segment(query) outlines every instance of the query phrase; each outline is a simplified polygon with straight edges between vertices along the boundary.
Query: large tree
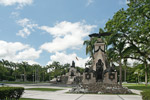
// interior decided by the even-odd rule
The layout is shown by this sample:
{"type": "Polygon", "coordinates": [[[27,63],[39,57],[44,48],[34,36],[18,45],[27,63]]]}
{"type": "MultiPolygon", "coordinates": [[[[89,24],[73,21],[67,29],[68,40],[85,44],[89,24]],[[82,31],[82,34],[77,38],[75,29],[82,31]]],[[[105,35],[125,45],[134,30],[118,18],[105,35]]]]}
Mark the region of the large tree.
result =
{"type": "MultiPolygon", "coordinates": [[[[126,10],[122,9],[120,10],[116,13],[115,14],[112,19],[110,19],[106,24],[105,30],[106,28],[106,30],[111,32],[115,34],[121,34],[124,36],[120,39],[125,38],[127,42],[126,41],[128,48],[129,46],[128,51],[130,51],[130,55],[126,58],[129,58],[136,59],[140,61],[145,65],[145,69],[147,69],[148,61],[150,61],[150,46],[149,48],[150,42],[150,0],[130,0],[129,4],[128,2],[128,7],[126,10]]],[[[147,70],[145,70],[145,82],[147,86],[147,70]]]]}

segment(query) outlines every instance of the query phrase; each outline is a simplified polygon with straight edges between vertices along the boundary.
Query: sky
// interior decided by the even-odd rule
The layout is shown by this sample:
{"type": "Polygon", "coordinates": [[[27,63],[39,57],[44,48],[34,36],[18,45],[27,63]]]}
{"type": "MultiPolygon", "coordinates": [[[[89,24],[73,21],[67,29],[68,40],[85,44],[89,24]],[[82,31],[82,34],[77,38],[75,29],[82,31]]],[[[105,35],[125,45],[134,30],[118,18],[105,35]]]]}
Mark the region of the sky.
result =
{"type": "Polygon", "coordinates": [[[74,60],[77,66],[83,67],[85,66],[85,62],[89,59],[89,55],[86,55],[85,50],[85,46],[83,46],[83,41],[89,39],[88,35],[94,33],[98,33],[100,28],[104,28],[107,21],[112,18],[116,11],[122,8],[127,9],[126,0],[0,0],[0,59],[4,59],[15,62],[19,62],[26,61],[30,64],[39,64],[43,66],[50,64],[54,61],[59,61],[61,64],[70,63],[74,60]]]}

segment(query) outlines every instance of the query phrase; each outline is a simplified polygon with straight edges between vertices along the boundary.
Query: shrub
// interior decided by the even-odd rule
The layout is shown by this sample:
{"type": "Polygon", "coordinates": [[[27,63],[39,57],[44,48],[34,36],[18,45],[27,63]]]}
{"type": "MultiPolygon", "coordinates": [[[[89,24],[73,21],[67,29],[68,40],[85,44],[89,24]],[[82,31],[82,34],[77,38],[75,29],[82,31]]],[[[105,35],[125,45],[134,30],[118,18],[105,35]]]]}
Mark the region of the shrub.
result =
{"type": "Polygon", "coordinates": [[[24,88],[20,87],[0,87],[0,100],[7,100],[14,99],[18,100],[20,98],[24,91],[24,88]]]}
{"type": "Polygon", "coordinates": [[[150,100],[150,90],[146,90],[146,91],[141,92],[142,98],[144,100],[150,100]]]}

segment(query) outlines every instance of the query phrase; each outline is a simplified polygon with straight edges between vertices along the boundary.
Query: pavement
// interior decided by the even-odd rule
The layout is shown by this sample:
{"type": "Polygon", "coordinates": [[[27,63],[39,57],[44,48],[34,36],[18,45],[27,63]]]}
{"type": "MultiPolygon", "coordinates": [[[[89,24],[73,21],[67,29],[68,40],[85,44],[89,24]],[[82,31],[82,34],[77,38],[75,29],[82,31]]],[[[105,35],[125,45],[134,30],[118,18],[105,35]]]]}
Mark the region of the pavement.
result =
{"type": "MultiPolygon", "coordinates": [[[[142,99],[141,95],[111,95],[95,94],[70,94],[65,92],[67,92],[72,88],[61,87],[46,85],[47,86],[41,85],[30,85],[18,84],[20,85],[16,84],[9,84],[9,86],[21,87],[28,88],[58,88],[63,89],[65,90],[55,91],[57,92],[43,91],[37,91],[29,90],[25,90],[24,95],[23,93],[22,98],[32,98],[37,99],[52,100],[142,100],[142,99]]],[[[138,94],[141,92],[136,90],[131,90],[138,94]]]]}

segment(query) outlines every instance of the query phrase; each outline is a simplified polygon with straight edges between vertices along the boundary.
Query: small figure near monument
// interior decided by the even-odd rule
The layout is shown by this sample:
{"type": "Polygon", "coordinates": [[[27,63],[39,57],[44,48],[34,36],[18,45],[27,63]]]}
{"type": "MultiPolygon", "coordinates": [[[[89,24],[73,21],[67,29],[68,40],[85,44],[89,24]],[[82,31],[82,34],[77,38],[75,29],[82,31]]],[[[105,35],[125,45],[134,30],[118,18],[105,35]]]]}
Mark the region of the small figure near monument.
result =
{"type": "Polygon", "coordinates": [[[72,61],[72,66],[70,67],[75,67],[75,63],[76,62],[72,61]]]}

